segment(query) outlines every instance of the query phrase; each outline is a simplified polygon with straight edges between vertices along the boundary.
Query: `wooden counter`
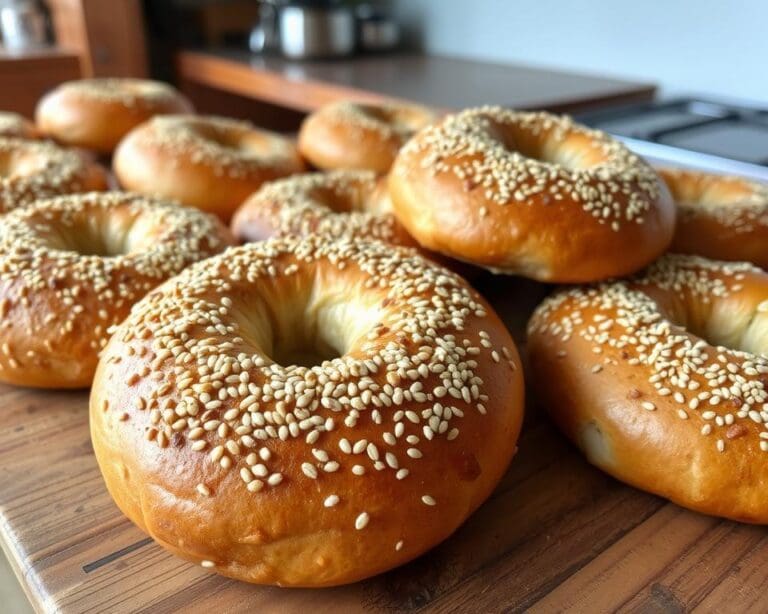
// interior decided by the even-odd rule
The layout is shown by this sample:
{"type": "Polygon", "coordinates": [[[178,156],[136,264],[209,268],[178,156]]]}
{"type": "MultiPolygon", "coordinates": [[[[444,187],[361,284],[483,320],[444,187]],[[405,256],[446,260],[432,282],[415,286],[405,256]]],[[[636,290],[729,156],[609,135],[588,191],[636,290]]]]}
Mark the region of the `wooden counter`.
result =
{"type": "Polygon", "coordinates": [[[653,85],[541,69],[416,54],[365,56],[329,61],[295,61],[234,51],[205,52],[181,51],[177,57],[178,74],[181,81],[248,98],[300,112],[309,112],[328,102],[343,99],[377,102],[387,98],[413,101],[443,109],[452,109],[485,104],[499,104],[518,108],[543,109],[572,112],[599,105],[651,100],[656,90],[653,85]]]}
{"type": "MultiPolygon", "coordinates": [[[[588,465],[530,402],[518,455],[490,499],[448,540],[414,562],[367,581],[337,588],[319,590],[261,587],[223,578],[168,554],[125,519],[108,496],[96,464],[88,434],[87,393],[39,392],[0,386],[0,539],[37,610],[41,612],[191,612],[235,614],[241,612],[518,612],[607,612],[619,609],[636,612],[765,612],[768,580],[768,533],[765,529],[700,515],[624,485],[588,465]]],[[[517,279],[486,276],[475,284],[499,312],[519,342],[529,312],[548,290],[545,286],[517,279]]]]}

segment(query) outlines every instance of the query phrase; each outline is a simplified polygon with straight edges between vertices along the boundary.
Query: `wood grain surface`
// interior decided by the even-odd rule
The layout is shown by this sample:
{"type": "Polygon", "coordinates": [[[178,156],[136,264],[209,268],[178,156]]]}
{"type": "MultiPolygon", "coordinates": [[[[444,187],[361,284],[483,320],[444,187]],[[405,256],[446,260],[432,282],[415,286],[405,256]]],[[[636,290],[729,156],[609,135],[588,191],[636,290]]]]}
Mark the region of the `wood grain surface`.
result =
{"type": "Polygon", "coordinates": [[[486,104],[498,104],[510,107],[572,112],[599,105],[647,101],[652,99],[656,88],[650,84],[544,69],[419,54],[394,54],[363,56],[331,61],[292,61],[277,57],[253,55],[243,51],[181,51],[177,56],[177,72],[180,79],[302,112],[310,112],[327,103],[343,99],[374,103],[389,99],[412,101],[446,110],[486,104]]]}
{"type": "MultiPolygon", "coordinates": [[[[0,386],[0,532],[3,544],[36,609],[47,612],[334,612],[551,612],[555,611],[602,612],[619,610],[635,612],[765,612],[768,605],[768,533],[765,529],[699,515],[623,485],[588,465],[574,448],[561,437],[530,398],[519,454],[489,500],[448,540],[412,563],[361,583],[324,590],[293,589],[253,586],[220,577],[166,553],[126,520],[111,501],[102,482],[89,442],[86,393],[37,392],[0,386]]],[[[474,283],[494,304],[519,342],[529,312],[547,292],[546,286],[514,279],[482,276],[474,283]]]]}

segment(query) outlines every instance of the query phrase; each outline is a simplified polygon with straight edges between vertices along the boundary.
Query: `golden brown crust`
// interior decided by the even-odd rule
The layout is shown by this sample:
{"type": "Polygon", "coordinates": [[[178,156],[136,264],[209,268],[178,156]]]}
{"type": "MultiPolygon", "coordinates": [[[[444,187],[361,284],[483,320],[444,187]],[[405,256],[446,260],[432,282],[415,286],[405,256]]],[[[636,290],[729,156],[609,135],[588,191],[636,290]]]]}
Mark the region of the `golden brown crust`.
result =
{"type": "Polygon", "coordinates": [[[532,380],[540,398],[564,433],[582,448],[590,461],[621,480],[698,511],[748,522],[768,523],[768,361],[760,355],[768,348],[768,275],[748,264],[710,261],[691,256],[664,256],[642,276],[631,280],[561,291],[540,305],[530,322],[528,344],[532,380]]]}
{"type": "Polygon", "coordinates": [[[307,117],[301,126],[298,142],[299,151],[315,167],[325,170],[349,169],[370,170],[379,173],[387,173],[399,150],[408,139],[419,130],[436,120],[437,116],[430,110],[422,106],[399,104],[361,104],[345,101],[327,105],[307,117]]]}
{"type": "Polygon", "coordinates": [[[0,137],[10,137],[28,139],[38,139],[41,135],[33,123],[18,113],[0,111],[0,137]]]}
{"type": "Polygon", "coordinates": [[[102,154],[111,154],[121,139],[132,129],[156,115],[176,113],[189,113],[193,111],[192,105],[183,95],[170,85],[155,81],[135,79],[111,79],[85,79],[63,83],[40,100],[36,110],[36,123],[42,132],[62,144],[92,150],[102,154]]]}
{"type": "Polygon", "coordinates": [[[326,586],[355,581],[408,561],[447,537],[488,496],[512,457],[522,418],[523,378],[513,340],[485,301],[456,276],[416,255],[414,251],[377,242],[335,241],[312,237],[277,239],[236,248],[190,268],[139,303],[105,348],[91,394],[91,428],[95,452],[110,492],[125,514],[172,552],[226,575],[251,582],[298,586],[326,586]],[[339,356],[311,366],[280,366],[269,356],[312,345],[334,347],[339,356]]]}
{"type": "Polygon", "coordinates": [[[541,113],[521,113],[494,107],[482,107],[446,117],[443,121],[420,132],[400,152],[390,174],[389,186],[395,214],[412,236],[424,247],[495,271],[515,273],[545,281],[572,282],[592,281],[636,271],[663,253],[672,239],[675,211],[667,191],[651,167],[608,135],[576,125],[570,119],[541,113]]]}
{"type": "Polygon", "coordinates": [[[38,199],[60,195],[108,189],[108,181],[106,173],[102,167],[76,152],[62,149],[49,143],[30,141],[25,139],[0,137],[0,213],[26,206],[38,199]]]}
{"type": "Polygon", "coordinates": [[[304,236],[315,233],[337,238],[364,238],[377,239],[399,245],[414,246],[415,242],[400,225],[392,213],[385,180],[379,179],[373,171],[333,171],[328,173],[313,173],[297,175],[266,184],[239,208],[232,221],[232,229],[235,236],[242,241],[256,241],[278,236],[295,235],[304,236]]]}
{"type": "Polygon", "coordinates": [[[161,196],[217,215],[227,223],[237,208],[266,182],[303,171],[304,165],[294,145],[284,136],[255,128],[251,123],[222,118],[180,115],[157,117],[132,131],[118,147],[113,160],[114,169],[120,183],[126,188],[144,194],[161,196]]]}
{"type": "Polygon", "coordinates": [[[11,384],[51,388],[76,388],[90,385],[101,348],[107,342],[109,328],[123,320],[133,304],[148,291],[192,262],[216,253],[231,243],[231,237],[225,227],[216,219],[193,210],[129,194],[113,192],[60,197],[39,201],[0,217],[0,313],[3,325],[0,329],[0,380],[11,384]]]}
{"type": "Polygon", "coordinates": [[[671,250],[678,253],[688,253],[726,261],[744,261],[751,262],[764,269],[768,269],[768,185],[739,177],[719,175],[697,171],[665,168],[658,170],[678,207],[677,224],[671,250]]]}

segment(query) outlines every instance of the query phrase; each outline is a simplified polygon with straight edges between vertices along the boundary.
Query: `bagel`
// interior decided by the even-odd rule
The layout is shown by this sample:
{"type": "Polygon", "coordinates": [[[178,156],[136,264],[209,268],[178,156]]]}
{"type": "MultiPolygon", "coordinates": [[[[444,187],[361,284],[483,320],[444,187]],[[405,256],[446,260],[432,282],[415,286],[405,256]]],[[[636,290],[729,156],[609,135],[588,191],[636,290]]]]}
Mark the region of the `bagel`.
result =
{"type": "Polygon", "coordinates": [[[132,305],[148,291],[192,262],[216,253],[232,242],[227,231],[218,220],[197,211],[124,193],[91,193],[41,200],[0,217],[0,381],[17,385],[51,388],[76,388],[90,385],[101,348],[107,342],[109,328],[126,317],[132,305]]]}
{"type": "Polygon", "coordinates": [[[303,171],[304,165],[294,145],[283,136],[258,129],[246,122],[216,117],[186,116],[164,116],[155,118],[130,133],[118,147],[113,160],[114,170],[121,185],[136,192],[172,199],[217,215],[227,222],[237,208],[266,182],[303,171]]]}
{"type": "Polygon", "coordinates": [[[746,522],[768,523],[768,361],[764,356],[768,348],[768,274],[747,263],[727,263],[683,255],[668,255],[632,280],[603,283],[597,286],[562,290],[544,302],[534,313],[528,329],[529,374],[543,403],[563,432],[581,448],[590,462],[623,481],[697,511],[746,522]]]}
{"type": "Polygon", "coordinates": [[[267,184],[251,197],[239,208],[232,221],[233,235],[242,241],[255,241],[292,234],[303,236],[313,233],[318,233],[337,238],[371,238],[402,245],[416,245],[390,212],[391,206],[386,190],[386,183],[370,171],[333,171],[328,173],[313,173],[297,175],[267,184]]]}
{"type": "Polygon", "coordinates": [[[764,269],[768,269],[768,185],[744,178],[689,170],[663,168],[658,170],[669,189],[678,208],[676,229],[671,248],[673,252],[693,254],[725,261],[745,261],[753,263],[764,269]]]}
{"type": "Polygon", "coordinates": [[[25,139],[0,137],[0,214],[27,205],[37,199],[65,194],[106,189],[108,184],[106,174],[103,168],[75,152],[62,149],[49,143],[30,141],[25,139]]]}
{"type": "Polygon", "coordinates": [[[673,236],[675,210],[669,194],[652,168],[610,136],[575,124],[571,119],[542,113],[517,112],[497,107],[480,107],[452,115],[418,133],[400,152],[388,177],[394,212],[407,231],[425,248],[498,272],[513,273],[549,282],[585,282],[632,273],[651,262],[667,249],[673,236]]]}
{"type": "Polygon", "coordinates": [[[245,581],[286,586],[327,586],[356,581],[410,560],[450,535],[488,495],[504,472],[514,452],[523,412],[523,381],[518,356],[509,333],[485,301],[459,277],[404,248],[373,241],[344,241],[315,236],[281,238],[234,248],[191,267],[140,302],[113,335],[102,356],[90,397],[91,432],[95,453],[109,491],[122,511],[165,548],[216,572],[245,581]]]}
{"type": "Polygon", "coordinates": [[[35,115],[37,124],[40,130],[61,144],[87,149],[106,155],[111,154],[119,142],[130,130],[158,114],[189,113],[193,111],[191,103],[173,87],[162,82],[134,79],[99,78],[65,82],[44,96],[38,103],[35,115]]]}
{"type": "Polygon", "coordinates": [[[0,111],[0,137],[11,137],[29,139],[36,139],[41,136],[34,124],[18,113],[0,111]]]}
{"type": "Polygon", "coordinates": [[[345,101],[327,105],[307,117],[300,128],[298,140],[299,151],[315,167],[325,170],[348,169],[369,170],[384,174],[389,170],[399,149],[414,133],[436,120],[437,116],[429,109],[419,106],[394,103],[388,104],[362,104],[345,101]]]}

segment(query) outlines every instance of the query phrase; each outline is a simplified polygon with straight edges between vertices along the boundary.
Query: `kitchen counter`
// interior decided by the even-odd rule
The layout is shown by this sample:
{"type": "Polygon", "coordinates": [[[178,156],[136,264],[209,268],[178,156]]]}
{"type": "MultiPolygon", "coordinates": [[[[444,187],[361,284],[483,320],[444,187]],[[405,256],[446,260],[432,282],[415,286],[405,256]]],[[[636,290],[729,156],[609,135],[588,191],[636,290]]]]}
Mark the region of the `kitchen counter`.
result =
{"type": "Polygon", "coordinates": [[[416,102],[446,110],[486,104],[497,104],[519,108],[573,112],[600,105],[648,101],[655,93],[655,85],[544,69],[419,54],[364,55],[347,59],[320,61],[291,61],[279,57],[254,55],[244,51],[180,51],[177,56],[177,72],[181,81],[241,96],[303,113],[310,112],[322,105],[340,99],[352,99],[371,102],[394,99],[416,102]]]}
{"type": "MultiPolygon", "coordinates": [[[[39,612],[145,612],[160,613],[321,612],[609,612],[618,610],[640,612],[765,612],[768,571],[768,535],[763,527],[745,525],[687,511],[667,501],[622,484],[593,467],[559,433],[530,398],[518,454],[492,495],[453,536],[426,554],[401,567],[362,582],[329,589],[286,589],[251,585],[219,576],[167,553],[125,518],[109,497],[95,461],[88,433],[88,392],[39,391],[0,385],[0,541],[33,604],[39,612]]],[[[499,313],[519,344],[531,311],[550,287],[518,278],[483,275],[474,283],[499,313]]]]}

